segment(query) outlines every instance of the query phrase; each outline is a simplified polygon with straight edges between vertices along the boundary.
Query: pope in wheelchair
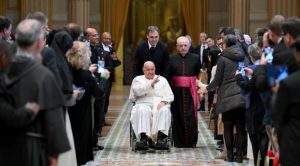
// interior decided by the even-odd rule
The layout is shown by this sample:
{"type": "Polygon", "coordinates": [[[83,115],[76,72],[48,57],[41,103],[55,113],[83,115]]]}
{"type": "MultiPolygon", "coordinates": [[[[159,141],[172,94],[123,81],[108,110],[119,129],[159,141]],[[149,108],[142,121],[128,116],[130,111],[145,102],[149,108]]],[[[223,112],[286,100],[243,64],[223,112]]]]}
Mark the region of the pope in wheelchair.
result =
{"type": "Polygon", "coordinates": [[[130,95],[129,98],[134,104],[131,114],[130,121],[135,135],[138,141],[135,145],[135,150],[148,150],[149,148],[159,150],[168,150],[169,148],[167,142],[171,121],[170,102],[174,101],[174,96],[172,91],[167,80],[163,77],[155,74],[155,67],[154,62],[148,61],[144,63],[143,70],[144,75],[138,76],[133,79],[130,91],[130,95]]]}

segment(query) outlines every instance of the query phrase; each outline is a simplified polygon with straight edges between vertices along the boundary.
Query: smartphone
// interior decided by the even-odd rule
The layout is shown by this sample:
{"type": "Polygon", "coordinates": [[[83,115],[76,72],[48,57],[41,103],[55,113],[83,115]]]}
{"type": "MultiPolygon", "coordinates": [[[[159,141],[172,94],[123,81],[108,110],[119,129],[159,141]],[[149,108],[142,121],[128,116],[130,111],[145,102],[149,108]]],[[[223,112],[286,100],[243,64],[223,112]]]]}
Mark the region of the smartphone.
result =
{"type": "Polygon", "coordinates": [[[104,68],[105,64],[104,60],[98,60],[97,66],[98,72],[99,73],[103,73],[104,72],[104,68]]]}
{"type": "Polygon", "coordinates": [[[263,49],[263,51],[267,60],[268,63],[271,64],[273,60],[273,48],[269,47],[267,47],[263,49]]]}
{"type": "Polygon", "coordinates": [[[288,68],[286,67],[281,67],[277,68],[279,75],[278,73],[277,80],[280,81],[288,77],[288,68]]]}
{"type": "Polygon", "coordinates": [[[276,80],[279,81],[284,80],[287,76],[288,78],[288,68],[286,66],[274,65],[267,65],[267,72],[269,79],[269,84],[271,87],[275,85],[276,80]]]}
{"type": "Polygon", "coordinates": [[[238,69],[241,73],[242,76],[245,76],[245,67],[243,62],[239,62],[238,65],[238,69]]]}

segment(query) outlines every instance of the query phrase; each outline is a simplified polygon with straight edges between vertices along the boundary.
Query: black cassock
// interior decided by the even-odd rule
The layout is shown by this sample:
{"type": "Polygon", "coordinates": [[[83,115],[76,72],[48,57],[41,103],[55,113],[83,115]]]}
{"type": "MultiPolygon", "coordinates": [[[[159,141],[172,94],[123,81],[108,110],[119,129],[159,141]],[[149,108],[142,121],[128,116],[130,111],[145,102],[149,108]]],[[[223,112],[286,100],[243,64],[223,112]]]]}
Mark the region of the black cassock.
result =
{"type": "MultiPolygon", "coordinates": [[[[22,107],[28,102],[35,102],[39,104],[41,110],[35,119],[28,125],[15,129],[11,129],[7,128],[6,133],[1,133],[1,140],[5,141],[0,143],[5,143],[5,146],[10,146],[10,150],[19,153],[20,156],[12,155],[6,160],[10,160],[15,163],[21,163],[19,164],[14,164],[10,163],[7,165],[38,166],[44,166],[48,165],[47,155],[56,156],[61,153],[68,151],[70,147],[65,128],[62,107],[64,101],[59,87],[52,73],[48,69],[41,65],[35,63],[32,59],[20,55],[16,55],[11,66],[11,68],[5,81],[6,83],[6,90],[13,98],[12,100],[15,107],[18,108],[22,107]]],[[[0,148],[0,151],[5,149],[0,148]]]]}
{"type": "Polygon", "coordinates": [[[174,87],[171,80],[173,76],[198,76],[199,71],[200,67],[199,57],[195,54],[189,52],[185,57],[179,54],[175,54],[170,56],[169,63],[166,72],[166,76],[172,88],[174,95],[174,101],[171,105],[171,109],[173,118],[173,125],[172,123],[174,141],[175,147],[195,147],[197,143],[198,136],[197,117],[195,114],[194,104],[190,90],[188,87],[174,87]]]}

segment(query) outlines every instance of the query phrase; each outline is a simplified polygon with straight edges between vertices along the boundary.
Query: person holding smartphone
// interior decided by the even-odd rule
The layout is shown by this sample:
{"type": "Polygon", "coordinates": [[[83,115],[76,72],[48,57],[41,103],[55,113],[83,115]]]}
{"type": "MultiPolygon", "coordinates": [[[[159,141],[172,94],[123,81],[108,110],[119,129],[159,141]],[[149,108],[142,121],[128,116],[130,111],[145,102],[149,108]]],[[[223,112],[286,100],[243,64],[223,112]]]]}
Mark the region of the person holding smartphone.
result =
{"type": "MultiPolygon", "coordinates": [[[[300,119],[299,115],[300,105],[300,70],[292,73],[284,80],[280,81],[278,91],[274,97],[274,102],[271,114],[274,127],[275,127],[279,142],[279,156],[280,164],[284,166],[291,165],[296,165],[300,162],[300,158],[298,156],[298,151],[300,147],[299,138],[300,140],[300,134],[299,130],[300,126],[300,119]]],[[[296,50],[295,56],[297,60],[298,66],[300,63],[300,18],[289,18],[284,22],[282,27],[283,29],[284,38],[288,46],[296,50]]]]}

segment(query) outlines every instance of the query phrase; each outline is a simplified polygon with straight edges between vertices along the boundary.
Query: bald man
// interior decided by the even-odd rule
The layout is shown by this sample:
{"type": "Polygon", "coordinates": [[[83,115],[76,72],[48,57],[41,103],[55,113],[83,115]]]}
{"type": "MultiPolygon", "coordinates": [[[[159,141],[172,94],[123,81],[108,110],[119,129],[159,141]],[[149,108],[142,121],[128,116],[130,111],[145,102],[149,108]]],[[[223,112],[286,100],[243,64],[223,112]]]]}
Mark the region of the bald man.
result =
{"type": "MultiPolygon", "coordinates": [[[[113,48],[113,44],[111,34],[108,32],[103,32],[101,36],[101,42],[99,46],[102,49],[109,55],[108,57],[112,63],[112,65],[110,68],[110,76],[108,80],[107,81],[105,89],[106,99],[105,105],[104,108],[106,114],[108,111],[109,102],[109,98],[111,91],[112,86],[112,82],[115,81],[115,74],[114,68],[122,64],[121,63],[121,62],[117,57],[115,49],[113,48]]],[[[111,124],[107,124],[104,120],[104,125],[109,125],[111,124]]]]}
{"type": "Polygon", "coordinates": [[[171,120],[170,103],[173,101],[174,97],[173,93],[167,81],[163,76],[155,75],[155,67],[154,63],[150,61],[146,61],[143,67],[143,71],[144,75],[141,75],[134,78],[131,87],[129,99],[135,103],[131,112],[131,117],[130,119],[132,126],[134,132],[139,141],[136,144],[136,150],[146,150],[150,147],[159,150],[166,150],[169,148],[167,144],[167,138],[169,131],[171,120]],[[153,144],[153,140],[157,140],[155,146],[153,144]]]}
{"type": "MultiPolygon", "coordinates": [[[[120,64],[121,66],[121,61],[118,59],[115,48],[112,47],[114,47],[114,43],[112,39],[111,34],[108,32],[103,32],[101,36],[101,40],[102,42],[100,46],[100,48],[101,48],[106,51],[109,52],[110,55],[112,59],[113,65],[114,68],[119,66],[120,64]]],[[[110,74],[112,74],[110,78],[111,78],[111,81],[115,81],[114,75],[114,71],[110,74]]]]}
{"type": "MultiPolygon", "coordinates": [[[[106,103],[107,97],[106,98],[107,92],[106,88],[107,80],[105,79],[101,79],[101,74],[97,72],[93,74],[98,78],[97,80],[99,84],[99,87],[105,92],[105,96],[102,97],[104,98],[99,98],[95,99],[94,104],[94,119],[93,138],[94,138],[93,147],[96,149],[101,150],[105,147],[97,145],[98,141],[98,136],[101,135],[102,129],[104,125],[105,121],[105,114],[106,112],[104,108],[106,103]]],[[[112,65],[112,61],[108,53],[101,48],[100,45],[99,35],[96,29],[92,28],[86,28],[85,32],[89,38],[90,44],[90,48],[92,53],[91,60],[92,64],[98,64],[98,60],[104,60],[104,65],[105,63],[104,70],[107,72],[111,71],[113,67],[112,65]]]]}
{"type": "Polygon", "coordinates": [[[189,48],[190,46],[188,38],[184,36],[182,36],[177,39],[177,45],[176,45],[178,53],[170,56],[169,63],[166,70],[166,77],[172,85],[172,89],[174,94],[174,101],[171,108],[172,110],[174,122],[173,124],[174,140],[175,147],[196,147],[198,137],[197,118],[197,106],[196,81],[200,68],[200,63],[198,54],[189,53],[189,48]]]}
{"type": "Polygon", "coordinates": [[[15,107],[18,108],[24,106],[28,101],[35,102],[40,106],[41,110],[35,120],[24,128],[22,128],[16,133],[3,133],[1,142],[6,143],[4,147],[1,143],[1,149],[5,149],[6,145],[10,145],[6,152],[13,150],[17,153],[15,156],[6,156],[11,153],[0,154],[2,159],[7,157],[11,159],[9,163],[1,162],[1,165],[8,165],[41,166],[56,165],[58,155],[71,149],[65,127],[63,112],[62,107],[65,101],[60,88],[53,74],[48,69],[41,65],[39,61],[41,57],[40,53],[44,45],[44,31],[41,29],[41,25],[38,21],[30,19],[25,19],[17,26],[16,33],[16,40],[18,51],[14,57],[8,73],[5,87],[7,87],[6,92],[13,95],[11,101],[15,101],[15,107]]]}

